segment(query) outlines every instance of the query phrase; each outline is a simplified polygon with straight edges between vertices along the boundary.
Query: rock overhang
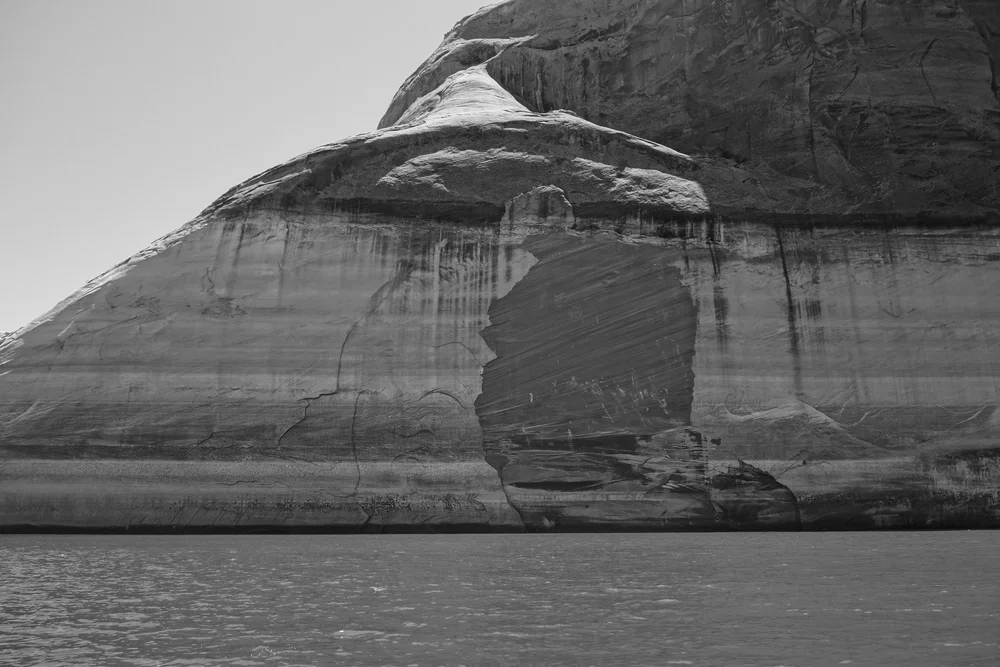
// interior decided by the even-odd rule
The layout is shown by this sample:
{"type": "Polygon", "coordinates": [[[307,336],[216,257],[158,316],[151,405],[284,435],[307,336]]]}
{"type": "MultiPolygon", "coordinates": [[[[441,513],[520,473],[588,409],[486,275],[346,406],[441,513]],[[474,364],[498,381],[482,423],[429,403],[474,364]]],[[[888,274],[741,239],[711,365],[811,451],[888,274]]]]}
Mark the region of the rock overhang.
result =
{"type": "Polygon", "coordinates": [[[704,168],[700,179],[714,214],[727,219],[827,219],[855,223],[936,219],[994,223],[1000,219],[996,174],[1000,166],[1000,94],[996,74],[1000,69],[1000,5],[979,0],[958,0],[945,11],[929,0],[905,0],[893,3],[792,6],[748,0],[721,5],[705,0],[593,0],[571,3],[511,0],[484,8],[457,24],[434,54],[400,87],[379,127],[392,126],[415,100],[460,69],[482,66],[506,91],[532,111],[571,110],[597,123],[665,144],[694,156],[704,168]]]}
{"type": "Polygon", "coordinates": [[[697,179],[701,164],[686,155],[647,140],[601,126],[561,110],[536,114],[519,103],[479,65],[454,73],[433,91],[416,100],[396,124],[378,131],[319,148],[245,182],[216,201],[203,215],[235,217],[250,211],[271,208],[304,212],[326,212],[343,209],[472,222],[500,222],[508,201],[536,187],[552,185],[561,188],[585,217],[588,210],[627,212],[647,210],[678,219],[703,218],[712,212],[697,179]]]}

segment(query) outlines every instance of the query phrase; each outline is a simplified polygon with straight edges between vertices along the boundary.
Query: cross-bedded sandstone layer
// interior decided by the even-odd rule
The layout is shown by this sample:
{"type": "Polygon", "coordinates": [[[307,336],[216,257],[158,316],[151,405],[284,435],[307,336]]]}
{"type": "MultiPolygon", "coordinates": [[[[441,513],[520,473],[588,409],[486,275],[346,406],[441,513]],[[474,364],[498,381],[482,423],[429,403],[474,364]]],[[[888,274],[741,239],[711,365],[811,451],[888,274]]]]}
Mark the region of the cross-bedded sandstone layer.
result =
{"type": "Polygon", "coordinates": [[[230,189],[195,220],[98,278],[37,321],[0,342],[0,528],[139,530],[328,530],[761,529],[994,526],[1000,524],[1000,299],[1000,229],[995,225],[996,102],[989,65],[996,57],[996,11],[984,3],[549,2],[514,1],[484,10],[461,23],[400,91],[381,130],[316,149],[230,189]],[[906,55],[919,38],[935,41],[917,62],[906,55]],[[905,166],[925,157],[935,166],[925,179],[905,166]],[[962,134],[978,112],[980,135],[962,134]]]}

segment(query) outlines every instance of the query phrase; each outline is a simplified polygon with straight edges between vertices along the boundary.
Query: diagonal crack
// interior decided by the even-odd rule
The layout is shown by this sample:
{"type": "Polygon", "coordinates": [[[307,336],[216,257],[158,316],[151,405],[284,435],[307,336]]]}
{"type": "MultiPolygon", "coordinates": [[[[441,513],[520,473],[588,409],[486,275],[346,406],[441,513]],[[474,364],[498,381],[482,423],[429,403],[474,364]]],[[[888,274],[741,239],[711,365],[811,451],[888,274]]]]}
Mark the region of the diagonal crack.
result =
{"type": "Polygon", "coordinates": [[[332,392],[322,393],[314,397],[307,397],[298,400],[306,402],[303,408],[303,413],[302,417],[287,428],[278,438],[275,446],[280,449],[283,439],[295,428],[305,422],[308,418],[309,409],[313,402],[329,397],[337,395],[340,390],[332,392]]]}
{"type": "MultiPolygon", "coordinates": [[[[240,432],[237,430],[225,430],[221,431],[212,431],[209,436],[197,442],[187,446],[188,452],[202,447],[220,435],[228,433],[235,433],[240,432]]],[[[234,444],[227,444],[208,448],[207,451],[216,451],[226,449],[232,449],[237,446],[234,444]]]]}
{"type": "Polygon", "coordinates": [[[479,366],[483,366],[482,362],[479,359],[473,350],[467,345],[459,341],[454,341],[436,346],[434,346],[434,349],[440,349],[452,345],[457,345],[462,347],[467,350],[479,366]]]}
{"type": "Polygon", "coordinates": [[[435,388],[424,393],[422,397],[417,402],[421,401],[430,396],[435,395],[442,395],[452,399],[464,410],[467,409],[461,400],[452,393],[446,390],[438,388],[435,388]]]}
{"type": "Polygon", "coordinates": [[[298,399],[304,403],[302,417],[290,426],[277,438],[275,447],[280,449],[284,439],[289,433],[308,419],[309,408],[313,402],[341,394],[341,381],[343,362],[347,345],[355,331],[366,319],[374,314],[391,295],[412,273],[414,268],[411,263],[404,261],[399,261],[390,279],[373,294],[369,301],[369,307],[352,325],[347,332],[340,347],[335,382],[335,387],[333,391],[320,393],[316,396],[298,399]]]}
{"type": "Polygon", "coordinates": [[[929,82],[923,63],[938,39],[939,38],[933,38],[928,44],[919,62],[921,73],[935,106],[938,106],[938,102],[929,82]]]}

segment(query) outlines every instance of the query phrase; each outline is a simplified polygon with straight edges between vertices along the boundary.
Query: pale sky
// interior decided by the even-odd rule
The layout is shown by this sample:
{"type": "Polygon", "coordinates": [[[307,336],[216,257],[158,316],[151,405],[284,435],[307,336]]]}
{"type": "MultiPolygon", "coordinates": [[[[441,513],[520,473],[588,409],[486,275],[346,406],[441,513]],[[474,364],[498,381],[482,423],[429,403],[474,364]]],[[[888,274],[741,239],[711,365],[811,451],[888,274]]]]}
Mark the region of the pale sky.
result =
{"type": "Polygon", "coordinates": [[[374,129],[398,87],[434,49],[454,23],[491,0],[66,0],[0,0],[0,331],[14,331],[46,311],[94,277],[189,220],[230,187],[255,174],[317,146],[374,129]]]}

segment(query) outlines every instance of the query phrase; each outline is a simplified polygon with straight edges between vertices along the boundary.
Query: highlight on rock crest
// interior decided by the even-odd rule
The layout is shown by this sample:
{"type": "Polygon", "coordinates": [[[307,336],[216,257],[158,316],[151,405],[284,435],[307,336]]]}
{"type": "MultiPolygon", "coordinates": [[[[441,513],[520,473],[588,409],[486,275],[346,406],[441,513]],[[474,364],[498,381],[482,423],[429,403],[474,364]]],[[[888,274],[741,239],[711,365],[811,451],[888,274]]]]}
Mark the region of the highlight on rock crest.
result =
{"type": "Polygon", "coordinates": [[[233,187],[191,222],[101,276],[32,324],[0,340],[0,530],[776,530],[1000,526],[1000,302],[994,292],[1000,281],[1000,109],[995,65],[1000,55],[1000,8],[975,0],[811,3],[597,0],[570,3],[514,0],[485,8],[458,24],[399,90],[377,131],[320,147],[233,187]]]}

